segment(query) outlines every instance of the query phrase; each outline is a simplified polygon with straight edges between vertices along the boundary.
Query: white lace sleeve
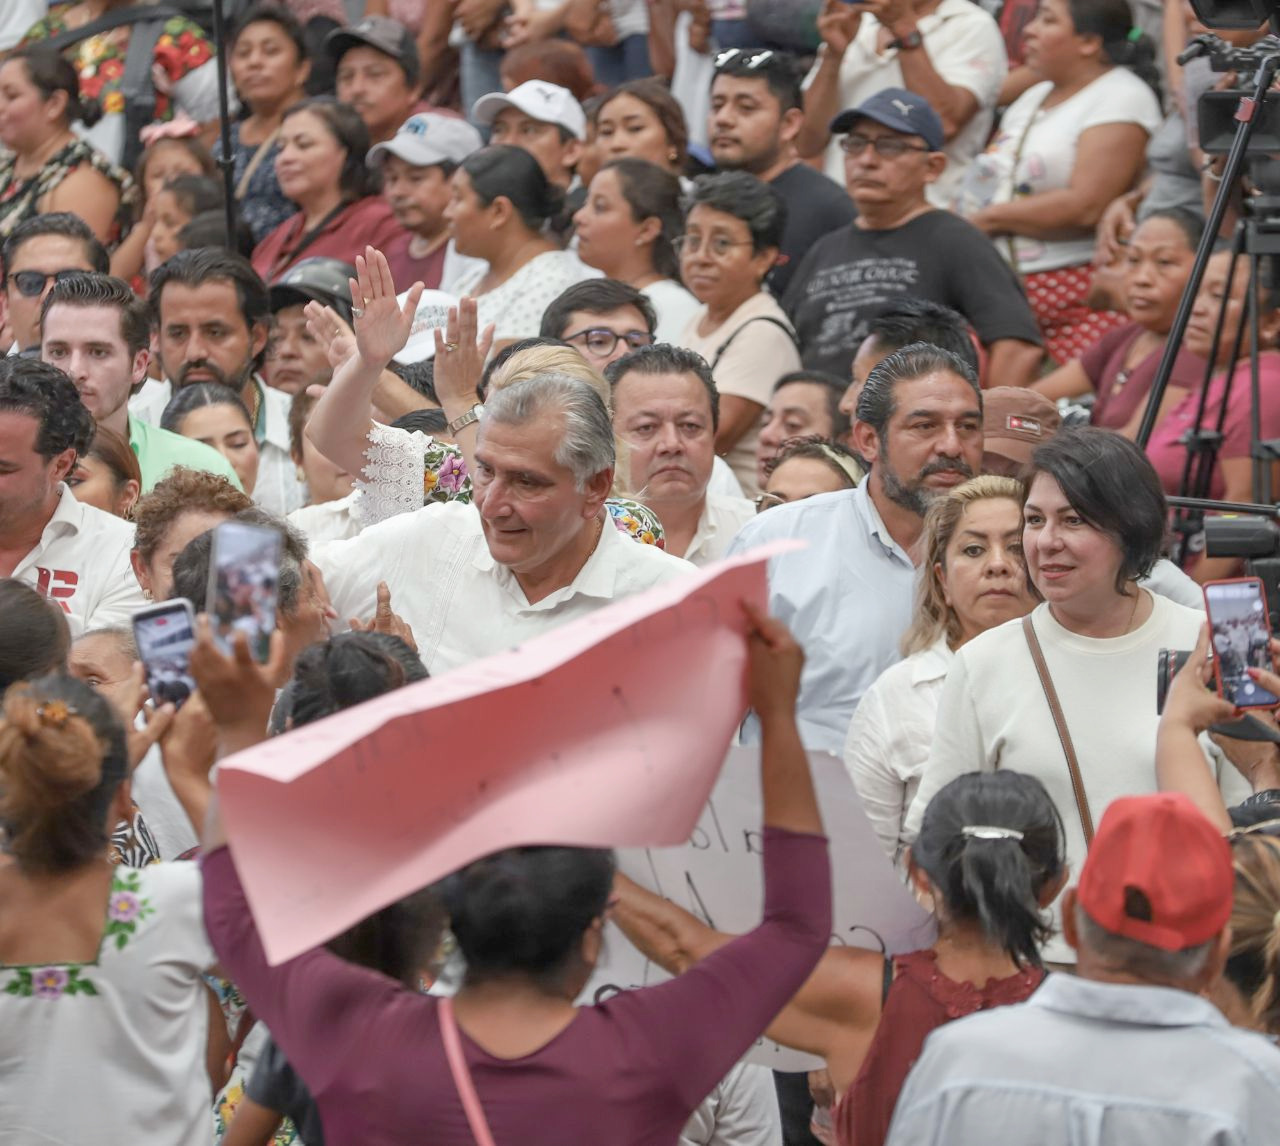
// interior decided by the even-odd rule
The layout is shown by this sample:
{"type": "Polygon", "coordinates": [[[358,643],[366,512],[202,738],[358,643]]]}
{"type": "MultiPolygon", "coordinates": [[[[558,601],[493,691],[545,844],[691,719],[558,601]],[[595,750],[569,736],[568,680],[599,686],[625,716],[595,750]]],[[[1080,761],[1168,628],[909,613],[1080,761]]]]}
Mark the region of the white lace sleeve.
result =
{"type": "Polygon", "coordinates": [[[368,435],[368,446],[364,453],[366,462],[355,484],[361,495],[353,507],[365,527],[403,513],[416,511],[429,501],[470,500],[471,486],[461,451],[450,443],[440,442],[418,431],[411,432],[374,421],[368,435]]]}

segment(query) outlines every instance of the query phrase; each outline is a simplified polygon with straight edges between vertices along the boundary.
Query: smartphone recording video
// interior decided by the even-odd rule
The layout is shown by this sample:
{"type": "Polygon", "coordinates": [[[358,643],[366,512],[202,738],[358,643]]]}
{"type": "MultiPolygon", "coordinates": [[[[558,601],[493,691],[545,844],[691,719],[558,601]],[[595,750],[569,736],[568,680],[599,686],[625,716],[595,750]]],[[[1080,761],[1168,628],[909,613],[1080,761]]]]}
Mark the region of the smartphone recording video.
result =
{"type": "Polygon", "coordinates": [[[1280,699],[1249,676],[1248,668],[1273,669],[1270,647],[1269,615],[1261,579],[1248,577],[1206,583],[1204,587],[1206,605],[1214,654],[1213,664],[1218,690],[1225,700],[1241,708],[1275,706],[1280,699]]]}
{"type": "Polygon", "coordinates": [[[152,701],[158,707],[168,702],[179,708],[197,688],[189,669],[189,658],[195,639],[193,612],[190,603],[183,598],[163,602],[140,611],[133,616],[133,631],[139,657],[144,667],[147,685],[152,701]]]}
{"type": "Polygon", "coordinates": [[[277,530],[238,522],[227,522],[215,528],[213,537],[207,603],[214,640],[223,651],[230,655],[234,633],[240,632],[246,636],[252,656],[261,663],[267,660],[271,635],[275,629],[282,536],[277,530]]]}

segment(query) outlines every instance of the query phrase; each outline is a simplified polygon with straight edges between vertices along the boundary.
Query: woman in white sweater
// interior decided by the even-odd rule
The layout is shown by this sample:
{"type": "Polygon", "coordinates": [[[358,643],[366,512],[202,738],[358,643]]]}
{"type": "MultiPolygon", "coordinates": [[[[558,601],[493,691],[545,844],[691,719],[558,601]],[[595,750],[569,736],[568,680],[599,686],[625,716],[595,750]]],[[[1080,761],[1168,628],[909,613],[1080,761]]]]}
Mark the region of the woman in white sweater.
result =
{"type": "Polygon", "coordinates": [[[1022,553],[1022,484],[1013,478],[985,474],[959,485],[929,506],[919,547],[922,557],[913,623],[903,639],[903,660],[885,670],[863,697],[851,722],[844,750],[844,761],[883,849],[896,861],[906,841],[901,837],[903,822],[929,757],[941,692],[956,650],[976,636],[1030,611],[1036,599],[1028,584],[1022,553]]]}
{"type": "MultiPolygon", "coordinates": [[[[1164,539],[1166,507],[1158,478],[1140,448],[1109,430],[1083,428],[1064,431],[1036,450],[1025,506],[1023,544],[1029,575],[1044,600],[1028,617],[1058,697],[1080,769],[1084,804],[1078,801],[1066,757],[1022,622],[1010,622],[981,635],[958,651],[942,693],[932,751],[904,829],[913,839],[932,794],[962,772],[1008,768],[1034,775],[1043,781],[1065,820],[1068,860],[1077,872],[1086,852],[1086,818],[1095,824],[1116,796],[1155,791],[1155,674],[1158,650],[1194,648],[1204,614],[1137,586],[1157,560],[1164,539]]],[[[1224,764],[1219,777],[1230,804],[1248,794],[1234,769],[1224,764]]],[[[1075,958],[1059,938],[1048,945],[1045,958],[1063,963],[1075,958]]]]}

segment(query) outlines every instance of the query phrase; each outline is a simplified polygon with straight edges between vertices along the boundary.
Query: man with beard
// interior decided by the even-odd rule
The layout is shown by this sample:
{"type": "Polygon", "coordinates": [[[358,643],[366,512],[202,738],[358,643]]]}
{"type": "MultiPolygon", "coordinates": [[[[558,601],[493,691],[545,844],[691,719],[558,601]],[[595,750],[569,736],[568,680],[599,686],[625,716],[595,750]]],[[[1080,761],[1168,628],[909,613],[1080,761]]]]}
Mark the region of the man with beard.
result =
{"type": "Polygon", "coordinates": [[[268,289],[246,259],[220,248],[200,248],[180,252],[163,264],[151,278],[150,303],[157,325],[157,348],[162,368],[175,389],[197,382],[217,382],[228,386],[240,396],[250,414],[261,456],[254,494],[256,504],[281,517],[306,504],[307,492],[291,458],[288,422],[291,395],[269,386],[258,376],[269,340],[271,315],[268,289]]]}
{"type": "Polygon", "coordinates": [[[856,212],[851,198],[839,184],[799,160],[794,142],[803,124],[801,73],[795,59],[782,53],[756,49],[732,49],[719,55],[711,92],[708,132],[711,150],[719,170],[743,170],[772,185],[786,201],[788,210],[777,262],[765,280],[775,296],[781,298],[801,258],[818,239],[853,222],[856,212]]]}
{"type": "MultiPolygon", "coordinates": [[[[855,447],[870,466],[869,476],[858,487],[777,507],[747,523],[731,546],[730,556],[776,539],[805,540],[806,548],[771,560],[769,611],[788,625],[807,653],[798,712],[806,747],[841,752],[851,717],[863,693],[883,670],[900,659],[899,642],[912,617],[916,544],[932,499],[979,472],[983,453],[982,399],[975,371],[955,353],[918,342],[888,356],[871,371],[859,397],[852,435],[855,447]]],[[[749,716],[743,737],[750,741],[758,738],[758,724],[749,716]]]]}

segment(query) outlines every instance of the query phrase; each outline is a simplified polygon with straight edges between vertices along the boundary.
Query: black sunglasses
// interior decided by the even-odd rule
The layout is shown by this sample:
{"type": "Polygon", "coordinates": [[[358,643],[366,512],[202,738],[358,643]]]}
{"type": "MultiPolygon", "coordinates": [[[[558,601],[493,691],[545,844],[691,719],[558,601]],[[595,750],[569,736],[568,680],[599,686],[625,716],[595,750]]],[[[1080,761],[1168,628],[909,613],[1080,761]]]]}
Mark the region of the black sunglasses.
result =
{"type": "Polygon", "coordinates": [[[56,283],[88,273],[80,269],[68,269],[50,273],[33,270],[26,270],[15,272],[10,276],[22,296],[28,298],[38,297],[51,279],[56,283]]]}

